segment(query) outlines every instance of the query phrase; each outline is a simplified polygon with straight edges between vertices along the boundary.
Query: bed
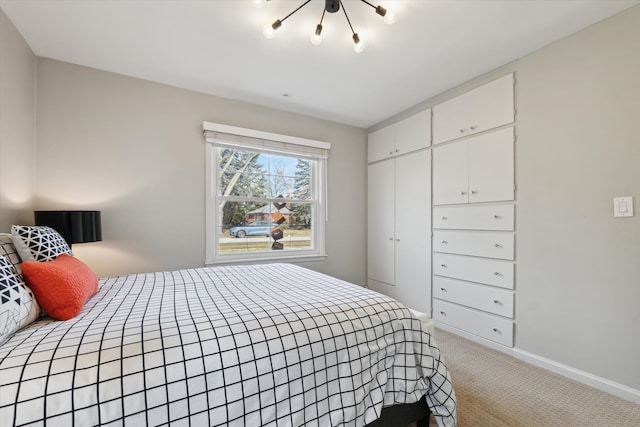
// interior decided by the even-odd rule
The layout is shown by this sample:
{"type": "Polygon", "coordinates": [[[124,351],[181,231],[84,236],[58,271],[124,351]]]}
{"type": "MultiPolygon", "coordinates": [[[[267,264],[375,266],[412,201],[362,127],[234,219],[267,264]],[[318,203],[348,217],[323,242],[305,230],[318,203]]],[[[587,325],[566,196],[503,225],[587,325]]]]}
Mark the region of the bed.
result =
{"type": "Polygon", "coordinates": [[[45,317],[19,330],[0,346],[0,424],[22,426],[137,426],[156,425],[189,426],[356,426],[405,425],[404,415],[416,410],[423,415],[422,425],[428,425],[427,405],[439,426],[454,426],[456,402],[449,374],[433,337],[410,310],[389,297],[290,263],[210,267],[101,278],[98,292],[85,303],[78,315],[64,322],[45,317]]]}

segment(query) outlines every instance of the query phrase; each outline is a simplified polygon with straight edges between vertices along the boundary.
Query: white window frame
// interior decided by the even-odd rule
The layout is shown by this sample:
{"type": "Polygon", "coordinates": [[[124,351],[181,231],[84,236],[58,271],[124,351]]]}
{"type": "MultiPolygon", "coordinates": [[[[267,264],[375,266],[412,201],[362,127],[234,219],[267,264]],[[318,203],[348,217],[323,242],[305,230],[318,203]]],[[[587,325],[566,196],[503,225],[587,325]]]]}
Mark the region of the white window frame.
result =
{"type": "Polygon", "coordinates": [[[326,142],[313,140],[204,121],[202,126],[206,143],[205,226],[205,264],[256,263],[274,261],[307,261],[324,260],[327,256],[325,252],[325,223],[327,219],[326,163],[331,144],[326,142]],[[220,135],[233,136],[227,139],[235,140],[234,146],[267,153],[286,154],[313,159],[317,166],[313,168],[314,180],[314,187],[313,191],[316,196],[317,205],[313,220],[312,237],[314,244],[312,249],[306,250],[282,251],[224,254],[219,253],[218,212],[217,204],[218,156],[218,147],[216,141],[221,140],[220,135]]]}

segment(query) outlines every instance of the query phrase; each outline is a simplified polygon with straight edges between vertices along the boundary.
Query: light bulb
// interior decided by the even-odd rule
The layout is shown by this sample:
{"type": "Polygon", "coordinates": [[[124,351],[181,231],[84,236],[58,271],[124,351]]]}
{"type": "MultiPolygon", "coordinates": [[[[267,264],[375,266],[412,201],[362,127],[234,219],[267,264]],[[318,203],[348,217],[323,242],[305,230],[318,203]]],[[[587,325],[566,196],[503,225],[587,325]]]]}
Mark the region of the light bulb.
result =
{"type": "Polygon", "coordinates": [[[314,33],[310,36],[310,40],[313,45],[317,45],[321,44],[322,40],[322,25],[318,24],[314,33]]]}
{"type": "Polygon", "coordinates": [[[261,8],[265,5],[266,1],[267,0],[253,0],[253,4],[255,8],[261,8]]]}
{"type": "Polygon", "coordinates": [[[268,24],[263,27],[263,32],[264,36],[268,39],[272,39],[274,36],[275,30],[279,28],[282,24],[280,20],[275,20],[272,24],[268,24]]]}
{"type": "Polygon", "coordinates": [[[364,50],[365,46],[363,41],[361,40],[360,39],[357,33],[354,33],[352,37],[354,43],[353,47],[355,52],[360,53],[364,50]]]}
{"type": "Polygon", "coordinates": [[[392,11],[388,9],[384,17],[385,24],[386,23],[390,25],[395,23],[397,19],[397,18],[396,14],[392,11]]]}

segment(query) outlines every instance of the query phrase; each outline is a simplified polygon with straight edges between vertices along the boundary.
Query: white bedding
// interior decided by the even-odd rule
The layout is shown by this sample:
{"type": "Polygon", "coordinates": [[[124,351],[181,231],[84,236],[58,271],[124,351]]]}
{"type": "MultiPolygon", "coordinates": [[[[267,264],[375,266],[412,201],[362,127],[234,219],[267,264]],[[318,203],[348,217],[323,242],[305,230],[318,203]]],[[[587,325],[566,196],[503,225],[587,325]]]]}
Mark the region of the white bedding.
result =
{"type": "Polygon", "coordinates": [[[416,402],[424,395],[440,426],[455,426],[455,397],[447,369],[432,336],[409,310],[392,299],[341,280],[289,264],[205,268],[107,278],[101,280],[99,293],[91,298],[77,317],[67,321],[41,320],[21,330],[0,347],[0,425],[72,426],[168,425],[175,426],[362,426],[377,419],[383,406],[416,402]]]}

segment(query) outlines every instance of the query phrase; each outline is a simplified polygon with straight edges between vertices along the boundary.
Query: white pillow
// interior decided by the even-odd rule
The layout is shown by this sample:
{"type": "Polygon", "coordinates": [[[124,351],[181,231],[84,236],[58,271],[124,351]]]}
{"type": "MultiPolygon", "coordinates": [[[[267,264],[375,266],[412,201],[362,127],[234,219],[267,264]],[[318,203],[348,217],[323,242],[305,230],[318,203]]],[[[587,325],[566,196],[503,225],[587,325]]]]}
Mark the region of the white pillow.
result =
{"type": "Polygon", "coordinates": [[[59,255],[63,253],[74,256],[71,249],[62,236],[52,228],[45,226],[30,226],[12,225],[11,229],[13,242],[22,261],[52,261],[59,255]]]}
{"type": "Polygon", "coordinates": [[[40,314],[40,309],[32,291],[26,286],[21,276],[16,270],[14,266],[4,255],[0,254],[0,345],[6,340],[16,331],[36,320],[40,314]]]}
{"type": "Polygon", "coordinates": [[[11,234],[7,233],[0,233],[0,255],[4,255],[6,259],[7,259],[13,264],[19,274],[21,270],[20,266],[21,260],[12,240],[11,234]]]}

